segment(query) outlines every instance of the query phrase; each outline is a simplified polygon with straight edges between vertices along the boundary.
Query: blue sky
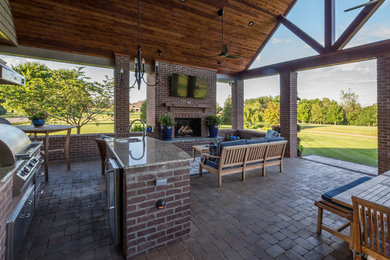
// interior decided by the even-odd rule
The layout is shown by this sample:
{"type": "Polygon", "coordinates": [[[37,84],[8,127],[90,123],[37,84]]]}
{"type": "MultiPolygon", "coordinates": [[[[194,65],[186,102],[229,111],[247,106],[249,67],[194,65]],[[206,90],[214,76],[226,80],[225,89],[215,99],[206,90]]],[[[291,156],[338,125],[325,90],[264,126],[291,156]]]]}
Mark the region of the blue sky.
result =
{"type": "MultiPolygon", "coordinates": [[[[298,73],[298,95],[302,98],[320,98],[327,97],[339,101],[340,91],[351,89],[359,95],[359,100],[364,106],[376,103],[376,60],[355,63],[299,72],[298,73]]],[[[252,68],[318,54],[282,25],[281,25],[251,67],[252,68]]],[[[323,44],[323,0],[298,0],[294,7],[287,17],[289,19],[319,42],[323,44]]],[[[390,1],[385,1],[382,5],[345,48],[382,40],[390,39],[390,20],[388,16],[390,12],[390,1]]],[[[244,92],[245,99],[268,95],[274,96],[279,94],[279,76],[273,76],[258,79],[246,80],[244,92]]],[[[351,22],[361,9],[345,13],[343,10],[356,5],[367,2],[367,0],[336,0],[336,39],[351,22]]],[[[86,67],[86,74],[94,80],[99,81],[105,79],[105,75],[113,78],[113,70],[95,67],[86,67]]],[[[217,83],[217,101],[222,105],[231,92],[230,88],[227,84],[217,83]]],[[[146,97],[146,86],[142,86],[141,90],[135,89],[130,91],[130,101],[135,102],[146,97]]],[[[31,59],[1,55],[1,59],[5,60],[10,65],[14,65],[31,59]]],[[[52,68],[75,68],[77,65],[46,61],[40,61],[52,68]]],[[[131,83],[134,80],[131,72],[131,83]]]]}

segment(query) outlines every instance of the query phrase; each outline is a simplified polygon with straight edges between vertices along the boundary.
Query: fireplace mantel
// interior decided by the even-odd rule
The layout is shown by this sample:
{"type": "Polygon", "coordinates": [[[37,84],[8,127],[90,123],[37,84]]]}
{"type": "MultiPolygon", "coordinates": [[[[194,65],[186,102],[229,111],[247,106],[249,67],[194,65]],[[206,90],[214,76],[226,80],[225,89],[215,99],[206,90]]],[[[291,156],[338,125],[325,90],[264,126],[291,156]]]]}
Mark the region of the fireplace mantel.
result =
{"type": "Polygon", "coordinates": [[[172,107],[175,108],[202,108],[203,110],[204,113],[206,108],[207,109],[210,108],[210,105],[206,104],[186,104],[168,103],[163,103],[163,106],[167,107],[169,112],[172,107]]]}

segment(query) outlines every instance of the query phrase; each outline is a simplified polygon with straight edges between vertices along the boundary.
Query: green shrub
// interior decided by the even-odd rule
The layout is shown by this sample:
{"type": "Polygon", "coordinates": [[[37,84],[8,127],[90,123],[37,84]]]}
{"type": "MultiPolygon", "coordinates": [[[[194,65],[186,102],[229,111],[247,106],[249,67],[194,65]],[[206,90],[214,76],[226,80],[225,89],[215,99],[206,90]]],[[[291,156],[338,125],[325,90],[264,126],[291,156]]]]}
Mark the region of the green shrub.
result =
{"type": "Polygon", "coordinates": [[[221,124],[221,120],[219,116],[214,115],[210,115],[205,118],[205,122],[207,126],[217,125],[221,124]]]}
{"type": "Polygon", "coordinates": [[[143,126],[139,124],[138,125],[134,125],[132,128],[131,130],[130,128],[130,132],[142,132],[143,130],[143,126]]]}
{"type": "Polygon", "coordinates": [[[170,117],[172,116],[168,114],[166,115],[162,115],[158,118],[158,122],[160,125],[161,126],[174,126],[174,121],[172,117],[170,117]]]}

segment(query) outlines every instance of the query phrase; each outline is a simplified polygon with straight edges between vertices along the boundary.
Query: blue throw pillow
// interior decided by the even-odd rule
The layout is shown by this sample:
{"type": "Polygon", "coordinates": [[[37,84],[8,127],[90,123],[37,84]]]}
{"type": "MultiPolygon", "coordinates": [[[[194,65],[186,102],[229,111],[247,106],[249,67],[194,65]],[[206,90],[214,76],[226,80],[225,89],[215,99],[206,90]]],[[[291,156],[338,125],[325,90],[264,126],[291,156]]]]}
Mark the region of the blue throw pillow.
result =
{"type": "Polygon", "coordinates": [[[265,138],[268,138],[279,137],[280,134],[278,132],[271,130],[267,130],[267,132],[265,138]]]}

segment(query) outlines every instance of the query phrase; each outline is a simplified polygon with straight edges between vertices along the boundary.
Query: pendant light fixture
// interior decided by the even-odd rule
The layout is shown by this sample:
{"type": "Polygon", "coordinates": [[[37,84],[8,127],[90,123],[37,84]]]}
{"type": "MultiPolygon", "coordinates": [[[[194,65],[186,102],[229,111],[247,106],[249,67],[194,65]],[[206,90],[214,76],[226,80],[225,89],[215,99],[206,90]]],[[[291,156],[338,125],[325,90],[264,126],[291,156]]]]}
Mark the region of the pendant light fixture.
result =
{"type": "MultiPolygon", "coordinates": [[[[138,38],[138,44],[137,57],[135,57],[134,62],[135,69],[134,73],[135,77],[135,81],[132,86],[133,88],[137,83],[139,91],[141,86],[142,81],[148,86],[154,86],[158,85],[160,80],[159,77],[159,64],[157,60],[155,62],[155,84],[152,85],[148,84],[144,78],[145,72],[145,60],[142,56],[141,45],[141,2],[142,1],[138,0],[138,38]]],[[[158,52],[160,56],[161,51],[159,50],[158,52]]]]}

